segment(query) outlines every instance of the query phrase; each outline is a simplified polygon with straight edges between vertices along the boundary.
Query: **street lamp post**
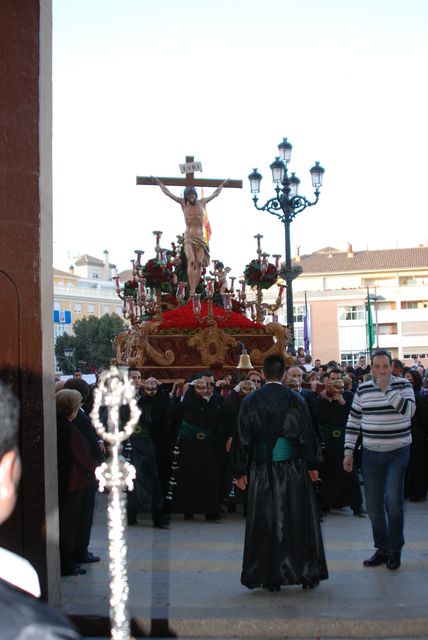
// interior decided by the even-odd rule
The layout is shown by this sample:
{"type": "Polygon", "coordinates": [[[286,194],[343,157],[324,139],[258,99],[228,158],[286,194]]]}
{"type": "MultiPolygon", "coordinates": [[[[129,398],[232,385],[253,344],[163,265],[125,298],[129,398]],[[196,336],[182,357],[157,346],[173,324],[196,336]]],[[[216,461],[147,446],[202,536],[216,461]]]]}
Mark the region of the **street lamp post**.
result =
{"type": "Polygon", "coordinates": [[[291,260],[290,225],[295,216],[306,208],[314,205],[318,202],[325,170],[317,162],[310,170],[315,197],[315,201],[310,201],[297,193],[300,181],[293,171],[289,177],[287,167],[291,157],[292,146],[285,137],[278,147],[280,154],[270,166],[275,187],[276,196],[270,199],[262,206],[258,206],[258,195],[262,176],[256,169],[248,176],[255,209],[262,211],[267,211],[279,218],[284,225],[285,235],[285,268],[280,272],[280,276],[286,281],[286,301],[287,323],[291,333],[291,342],[288,346],[290,352],[295,355],[293,300],[292,282],[301,272],[301,267],[292,265],[291,260]]]}
{"type": "Polygon", "coordinates": [[[74,363],[70,360],[73,359],[74,352],[74,348],[72,347],[67,347],[64,349],[64,353],[65,359],[71,367],[72,369],[72,371],[75,367],[74,363]]]}

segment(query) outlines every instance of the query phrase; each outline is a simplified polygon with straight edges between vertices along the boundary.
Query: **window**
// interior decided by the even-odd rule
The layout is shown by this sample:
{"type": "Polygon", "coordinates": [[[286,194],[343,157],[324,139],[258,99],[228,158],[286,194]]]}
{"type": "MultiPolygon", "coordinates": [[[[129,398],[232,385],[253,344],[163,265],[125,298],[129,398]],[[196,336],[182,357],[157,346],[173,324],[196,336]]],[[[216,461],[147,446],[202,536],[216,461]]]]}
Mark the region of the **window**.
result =
{"type": "Polygon", "coordinates": [[[343,321],[356,320],[365,320],[365,311],[364,306],[360,305],[351,305],[349,306],[339,307],[338,312],[339,310],[339,320],[343,321]]]}
{"type": "Polygon", "coordinates": [[[110,306],[108,305],[103,305],[103,314],[108,314],[109,316],[110,312],[110,306]]]}
{"type": "Polygon", "coordinates": [[[74,309],[75,313],[81,313],[82,311],[82,304],[80,303],[75,303],[74,305],[74,309]]]}
{"type": "Polygon", "coordinates": [[[346,367],[347,366],[351,366],[355,367],[355,366],[358,362],[360,357],[363,356],[367,358],[367,354],[363,352],[345,352],[340,354],[340,359],[342,366],[346,367]]]}
{"type": "Polygon", "coordinates": [[[397,335],[398,331],[397,330],[397,324],[393,323],[389,324],[385,323],[383,324],[379,324],[377,330],[379,335],[397,335]]]}
{"type": "Polygon", "coordinates": [[[411,353],[404,353],[403,356],[404,359],[415,359],[413,358],[419,359],[426,358],[428,354],[424,353],[416,353],[409,354],[411,353]]]}
{"type": "Polygon", "coordinates": [[[401,309],[424,309],[428,308],[428,301],[423,300],[425,301],[402,301],[401,304],[401,309]]]}
{"type": "Polygon", "coordinates": [[[100,277],[100,275],[98,271],[93,271],[92,274],[92,278],[97,279],[101,278],[100,277]]]}
{"type": "Polygon", "coordinates": [[[66,332],[67,334],[67,326],[63,324],[59,324],[55,323],[54,326],[54,337],[56,338],[59,336],[63,336],[66,332]]]}
{"type": "Polygon", "coordinates": [[[88,304],[88,313],[90,314],[94,314],[95,312],[95,305],[93,304],[88,304]]]}
{"type": "Polygon", "coordinates": [[[295,344],[296,350],[299,346],[304,348],[304,332],[303,327],[298,327],[294,326],[294,330],[295,344]]]}
{"type": "Polygon", "coordinates": [[[115,309],[115,313],[120,316],[122,315],[122,307],[120,306],[116,306],[115,309]]]}
{"type": "Polygon", "coordinates": [[[293,312],[294,322],[303,322],[304,318],[303,319],[304,311],[304,305],[293,306],[293,312]]]}

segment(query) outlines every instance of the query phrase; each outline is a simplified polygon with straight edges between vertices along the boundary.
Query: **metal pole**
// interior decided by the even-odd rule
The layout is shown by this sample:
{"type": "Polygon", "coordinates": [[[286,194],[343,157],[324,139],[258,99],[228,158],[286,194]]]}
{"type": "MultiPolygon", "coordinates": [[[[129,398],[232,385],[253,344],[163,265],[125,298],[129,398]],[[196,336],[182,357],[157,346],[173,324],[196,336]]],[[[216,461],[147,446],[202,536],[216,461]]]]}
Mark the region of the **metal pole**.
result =
{"type": "Polygon", "coordinates": [[[374,300],[375,304],[375,313],[376,333],[376,348],[379,349],[379,335],[378,316],[378,304],[377,293],[377,289],[375,286],[375,296],[374,300]]]}
{"type": "MultiPolygon", "coordinates": [[[[287,323],[287,324],[291,332],[291,341],[289,345],[289,350],[292,356],[296,355],[295,354],[294,321],[293,299],[292,280],[291,278],[287,280],[286,293],[287,323]]],[[[286,213],[286,217],[284,218],[285,236],[285,253],[286,269],[287,273],[291,273],[291,257],[290,234],[290,221],[286,213]]]]}

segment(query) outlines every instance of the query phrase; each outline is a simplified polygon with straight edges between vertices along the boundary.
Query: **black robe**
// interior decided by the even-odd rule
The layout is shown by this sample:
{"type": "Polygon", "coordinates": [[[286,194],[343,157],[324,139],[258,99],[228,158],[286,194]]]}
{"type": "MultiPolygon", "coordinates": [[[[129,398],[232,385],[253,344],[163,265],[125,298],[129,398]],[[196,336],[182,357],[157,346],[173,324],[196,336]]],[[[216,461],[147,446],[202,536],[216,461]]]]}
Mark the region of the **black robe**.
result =
{"type": "Polygon", "coordinates": [[[316,468],[321,462],[320,449],[305,402],[298,394],[279,384],[269,383],[244,398],[242,402],[238,422],[239,447],[235,471],[236,477],[246,473],[249,459],[250,468],[244,554],[241,583],[249,588],[299,584],[311,586],[328,577],[316,498],[307,468],[316,468]],[[272,463],[272,451],[279,437],[288,438],[297,450],[297,458],[272,463]],[[260,461],[259,452],[262,448],[265,452],[265,461],[260,461]]]}
{"type": "Polygon", "coordinates": [[[130,446],[130,461],[136,469],[136,477],[133,490],[128,492],[127,510],[129,515],[141,512],[150,512],[155,516],[164,511],[164,500],[165,496],[162,490],[162,483],[165,473],[162,462],[168,458],[167,431],[167,413],[169,396],[158,390],[155,396],[140,396],[136,402],[141,412],[138,424],[129,440],[130,446]]]}
{"type": "Polygon", "coordinates": [[[208,401],[196,395],[194,388],[190,387],[182,401],[177,407],[181,416],[181,426],[184,421],[202,429],[207,433],[206,437],[193,437],[183,431],[182,425],[174,449],[169,499],[171,500],[171,512],[188,514],[201,513],[209,515],[218,514],[220,509],[221,485],[220,481],[221,447],[224,451],[225,437],[223,427],[223,416],[222,411],[223,397],[213,394],[208,401]]]}
{"type": "Polygon", "coordinates": [[[324,448],[323,464],[320,469],[320,476],[319,491],[321,508],[326,511],[332,508],[340,508],[348,506],[357,511],[361,509],[363,500],[356,467],[350,474],[343,469],[345,430],[354,395],[349,391],[343,391],[343,397],[346,405],[342,405],[336,400],[330,401],[321,397],[317,398],[314,403],[313,412],[324,448]]]}
{"type": "Polygon", "coordinates": [[[415,391],[416,410],[411,425],[412,441],[408,466],[406,474],[405,485],[405,497],[412,501],[420,501],[425,500],[428,488],[428,396],[421,391],[415,391]]]}

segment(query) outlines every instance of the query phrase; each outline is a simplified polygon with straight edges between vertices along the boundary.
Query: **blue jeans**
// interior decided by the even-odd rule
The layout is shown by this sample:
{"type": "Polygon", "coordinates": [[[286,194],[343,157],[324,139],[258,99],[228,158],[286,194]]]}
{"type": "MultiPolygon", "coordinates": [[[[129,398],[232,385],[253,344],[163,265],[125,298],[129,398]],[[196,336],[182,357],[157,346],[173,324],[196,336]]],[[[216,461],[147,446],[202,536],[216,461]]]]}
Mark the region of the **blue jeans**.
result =
{"type": "Polygon", "coordinates": [[[384,452],[371,451],[363,447],[362,466],[367,511],[371,522],[375,547],[383,554],[387,555],[392,552],[399,552],[404,544],[403,528],[404,516],[403,502],[404,498],[404,481],[409,458],[410,446],[384,452]]]}

